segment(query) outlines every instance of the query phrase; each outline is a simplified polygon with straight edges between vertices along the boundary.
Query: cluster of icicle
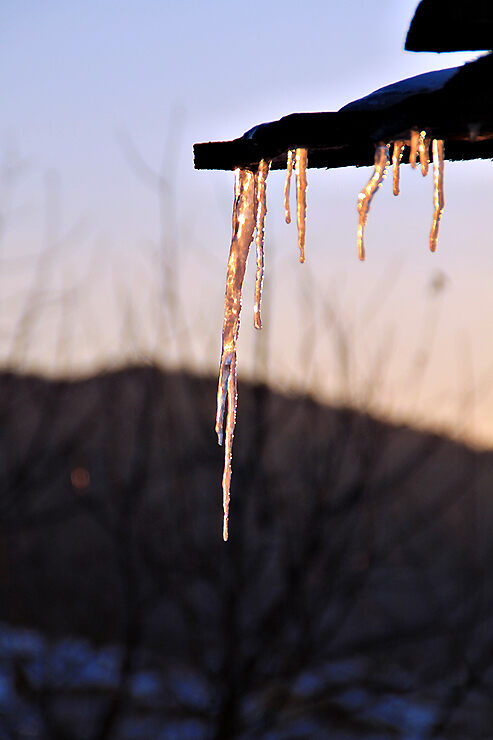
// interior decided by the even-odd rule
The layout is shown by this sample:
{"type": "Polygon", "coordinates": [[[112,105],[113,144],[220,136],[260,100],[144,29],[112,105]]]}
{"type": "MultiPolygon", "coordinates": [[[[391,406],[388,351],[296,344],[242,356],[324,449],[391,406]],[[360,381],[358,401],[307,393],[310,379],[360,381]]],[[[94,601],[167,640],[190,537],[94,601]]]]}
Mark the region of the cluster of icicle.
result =
{"type": "MultiPolygon", "coordinates": [[[[358,253],[361,260],[365,260],[364,232],[372,199],[374,195],[383,182],[389,163],[389,152],[390,146],[382,143],[376,147],[375,156],[375,169],[365,188],[359,194],[357,207],[359,214],[359,221],[357,235],[358,253]]],[[[393,143],[392,165],[393,173],[393,193],[397,196],[400,192],[399,176],[400,172],[400,164],[404,147],[410,146],[409,161],[412,167],[416,169],[418,156],[423,177],[428,174],[430,140],[423,131],[412,130],[410,140],[398,140],[393,143]]],[[[432,226],[430,234],[430,248],[432,252],[436,252],[439,225],[444,207],[443,185],[444,177],[444,140],[432,139],[432,152],[434,171],[434,212],[432,226]]]]}
{"type": "MultiPolygon", "coordinates": [[[[223,540],[228,540],[228,525],[231,477],[232,449],[236,417],[237,395],[237,361],[236,348],[239,330],[243,283],[250,246],[256,231],[256,277],[254,311],[254,324],[257,329],[261,328],[261,303],[264,269],[264,237],[266,208],[266,181],[271,163],[262,159],[255,174],[247,169],[235,169],[235,178],[232,229],[232,238],[227,268],[222,346],[217,397],[216,430],[220,446],[225,441],[225,456],[222,486],[223,494],[223,540]]],[[[286,222],[291,223],[289,203],[290,183],[294,166],[296,179],[298,238],[301,263],[304,259],[306,211],[306,182],[307,149],[298,149],[288,152],[285,198],[286,222]]]]}
{"type": "MultiPolygon", "coordinates": [[[[248,169],[236,168],[235,174],[234,196],[232,226],[232,238],[227,269],[222,347],[217,397],[216,430],[220,446],[225,439],[225,454],[222,486],[223,494],[223,539],[227,541],[232,467],[232,448],[236,418],[237,396],[237,359],[236,348],[239,330],[243,283],[250,246],[256,233],[256,275],[254,313],[254,324],[257,329],[261,328],[261,304],[264,270],[264,236],[266,212],[266,182],[270,166],[268,160],[261,160],[256,173],[248,169]]],[[[293,169],[296,176],[296,187],[298,242],[301,262],[305,259],[307,164],[307,149],[299,148],[287,152],[287,167],[284,194],[285,218],[288,225],[291,221],[289,196],[293,169]]],[[[358,198],[359,225],[357,233],[358,253],[361,260],[365,260],[364,233],[372,198],[384,180],[389,163],[390,144],[381,143],[376,147],[374,172],[358,198]]],[[[411,139],[394,141],[392,158],[394,195],[399,195],[399,169],[405,145],[410,147],[409,163],[415,169],[419,158],[423,177],[428,173],[430,140],[424,131],[411,131],[411,139]]],[[[443,188],[444,166],[444,141],[433,139],[432,146],[434,173],[434,214],[430,237],[431,252],[436,250],[439,224],[444,206],[443,188]]]]}

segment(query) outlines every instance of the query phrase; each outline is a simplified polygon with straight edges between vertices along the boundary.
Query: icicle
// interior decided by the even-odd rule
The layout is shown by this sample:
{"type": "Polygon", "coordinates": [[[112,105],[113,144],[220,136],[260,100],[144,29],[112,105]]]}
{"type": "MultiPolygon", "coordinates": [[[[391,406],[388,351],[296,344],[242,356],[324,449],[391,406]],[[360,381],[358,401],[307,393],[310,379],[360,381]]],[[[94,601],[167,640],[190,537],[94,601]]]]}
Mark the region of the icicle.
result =
{"type": "Polygon", "coordinates": [[[364,235],[364,230],[367,220],[372,199],[376,191],[381,185],[386,174],[389,156],[389,145],[380,144],[376,147],[375,156],[375,167],[374,172],[363,191],[359,193],[357,206],[359,214],[359,222],[357,234],[358,253],[360,260],[365,260],[364,235]]]}
{"type": "Polygon", "coordinates": [[[237,195],[235,199],[233,221],[233,232],[227,269],[223,331],[222,336],[222,349],[217,397],[216,430],[219,444],[223,443],[223,433],[225,428],[225,456],[222,488],[224,517],[223,526],[223,539],[228,540],[228,525],[231,473],[232,449],[236,416],[237,388],[236,348],[239,327],[242,289],[249,250],[255,227],[255,175],[248,170],[240,170],[235,178],[235,194],[237,182],[237,195]],[[224,426],[226,398],[228,403],[227,418],[224,426]]]}
{"type": "Polygon", "coordinates": [[[307,149],[303,148],[297,148],[295,158],[295,165],[297,193],[297,213],[298,239],[300,254],[300,261],[302,264],[305,260],[305,253],[306,213],[306,195],[307,181],[306,177],[307,157],[307,149]]]}
{"type": "Polygon", "coordinates": [[[265,217],[267,212],[266,197],[266,180],[270,167],[270,163],[263,159],[259,162],[259,167],[256,176],[256,272],[255,298],[254,307],[254,326],[258,329],[262,329],[261,314],[261,304],[264,270],[264,235],[265,217]]]}
{"type": "Polygon", "coordinates": [[[426,131],[421,131],[419,135],[418,149],[422,175],[425,176],[428,174],[429,164],[429,139],[426,138],[426,131]]]}
{"type": "Polygon", "coordinates": [[[409,162],[414,170],[416,167],[416,162],[420,135],[417,130],[411,130],[411,131],[409,162]]]}
{"type": "Polygon", "coordinates": [[[234,235],[238,227],[238,220],[237,211],[238,201],[240,190],[240,184],[241,168],[235,168],[234,173],[235,178],[234,185],[234,196],[232,216],[232,234],[234,235]]]}
{"type": "Polygon", "coordinates": [[[285,217],[286,223],[291,224],[290,204],[289,200],[290,196],[290,186],[292,174],[294,160],[295,154],[295,150],[289,150],[287,154],[287,164],[286,177],[284,189],[284,195],[285,217]]]}
{"type": "Polygon", "coordinates": [[[400,192],[400,164],[402,157],[403,150],[405,145],[405,142],[401,140],[394,141],[392,161],[393,173],[393,195],[398,196],[400,192]]]}
{"type": "Polygon", "coordinates": [[[444,140],[433,139],[432,145],[434,174],[434,213],[432,226],[430,236],[430,248],[432,252],[436,252],[439,226],[442,215],[444,204],[443,184],[444,180],[444,140]]]}

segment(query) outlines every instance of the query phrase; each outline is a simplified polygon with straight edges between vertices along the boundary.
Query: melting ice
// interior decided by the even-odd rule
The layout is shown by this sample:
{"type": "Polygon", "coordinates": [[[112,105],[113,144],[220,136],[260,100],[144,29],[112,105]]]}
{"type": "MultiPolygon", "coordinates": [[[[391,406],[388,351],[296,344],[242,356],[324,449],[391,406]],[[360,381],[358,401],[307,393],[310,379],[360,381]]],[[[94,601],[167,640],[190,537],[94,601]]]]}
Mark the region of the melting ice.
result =
{"type": "MultiPolygon", "coordinates": [[[[400,189],[400,166],[403,150],[407,144],[410,148],[409,161],[412,167],[416,168],[417,157],[419,157],[422,175],[426,176],[429,169],[429,156],[430,140],[424,130],[420,131],[416,130],[410,131],[410,140],[394,140],[393,145],[392,161],[393,177],[393,195],[399,195],[400,189]]],[[[359,194],[358,203],[359,220],[358,233],[358,251],[360,259],[365,259],[364,232],[372,197],[384,179],[388,160],[389,146],[381,144],[376,148],[375,157],[375,170],[370,180],[363,191],[359,194]]],[[[444,206],[443,186],[444,172],[444,141],[434,139],[432,144],[434,171],[434,214],[430,237],[430,251],[436,251],[439,226],[444,206]]]]}
{"type": "Polygon", "coordinates": [[[429,161],[429,141],[426,137],[426,131],[421,131],[419,135],[418,146],[418,150],[421,168],[422,174],[424,176],[428,175],[429,161]]]}
{"type": "Polygon", "coordinates": [[[300,254],[300,261],[302,264],[305,260],[305,245],[306,223],[306,196],[307,180],[306,176],[307,160],[307,149],[301,148],[297,148],[295,156],[296,188],[297,198],[297,213],[298,239],[300,254]]]}
{"type": "Polygon", "coordinates": [[[389,145],[380,144],[376,147],[375,156],[375,168],[372,176],[363,191],[359,193],[357,206],[359,214],[359,222],[357,236],[358,252],[360,260],[365,260],[364,231],[372,199],[375,193],[382,183],[384,179],[389,159],[389,145]]]}
{"type": "Polygon", "coordinates": [[[411,130],[411,131],[409,162],[414,170],[416,167],[416,161],[417,157],[420,138],[420,133],[416,130],[411,130]]]}
{"type": "MultiPolygon", "coordinates": [[[[216,431],[220,445],[225,439],[225,455],[222,485],[223,495],[223,539],[228,540],[228,527],[231,479],[232,447],[235,427],[237,399],[237,359],[236,348],[239,330],[243,283],[250,246],[256,230],[256,274],[254,316],[254,327],[261,329],[261,304],[264,270],[264,237],[266,212],[266,182],[271,162],[262,159],[256,173],[246,169],[236,168],[235,177],[232,228],[232,238],[227,268],[222,346],[217,397],[216,431]]],[[[306,225],[307,148],[298,148],[287,151],[287,168],[284,189],[285,222],[291,223],[289,196],[293,169],[296,176],[297,223],[300,261],[304,261],[306,225]]],[[[389,162],[389,144],[380,143],[375,149],[375,167],[372,176],[358,198],[359,223],[358,228],[358,253],[361,260],[365,260],[364,232],[372,199],[384,180],[389,162]]],[[[430,140],[425,131],[411,130],[409,140],[397,140],[393,142],[392,164],[394,196],[400,193],[400,165],[404,147],[410,146],[409,162],[415,169],[418,155],[423,176],[428,173],[430,140]]],[[[444,140],[433,139],[432,146],[434,173],[434,214],[430,237],[430,251],[436,251],[439,225],[444,207],[443,185],[444,175],[444,140]]]]}
{"type": "Polygon", "coordinates": [[[238,167],[235,171],[235,180],[232,225],[232,238],[227,268],[222,346],[217,397],[216,423],[215,428],[220,445],[225,437],[225,454],[222,486],[223,494],[223,540],[228,540],[228,528],[230,493],[232,469],[232,449],[236,418],[237,396],[237,362],[236,347],[239,330],[243,285],[250,246],[256,228],[256,274],[254,320],[256,328],[261,328],[261,317],[260,313],[264,267],[264,232],[267,209],[266,202],[266,181],[271,163],[262,159],[256,173],[238,167]]]}
{"type": "Polygon", "coordinates": [[[259,164],[258,171],[256,175],[256,245],[256,279],[254,309],[254,326],[258,329],[262,329],[261,316],[261,304],[264,270],[264,240],[265,218],[267,212],[266,197],[266,179],[269,171],[270,163],[263,159],[259,164]]]}
{"type": "Polygon", "coordinates": [[[436,252],[439,226],[444,206],[443,182],[444,182],[444,140],[433,139],[432,146],[434,174],[434,213],[432,226],[430,236],[430,248],[432,252],[436,252]]]}
{"type": "Polygon", "coordinates": [[[287,163],[286,176],[284,188],[284,197],[285,219],[287,224],[291,223],[290,200],[290,187],[293,169],[294,169],[296,177],[297,226],[298,228],[298,242],[300,254],[300,262],[304,263],[305,257],[306,215],[306,198],[307,180],[306,176],[307,162],[307,148],[298,148],[287,152],[287,163]]]}
{"type": "Polygon", "coordinates": [[[230,491],[232,450],[236,416],[237,386],[236,347],[239,329],[241,306],[241,295],[250,245],[252,241],[256,222],[255,193],[256,177],[250,170],[235,170],[235,200],[233,208],[233,232],[227,268],[222,346],[217,397],[216,431],[220,445],[225,435],[225,456],[222,486],[223,492],[223,539],[228,540],[228,526],[230,491]],[[226,423],[224,421],[227,400],[226,423]]]}
{"type": "Polygon", "coordinates": [[[400,164],[402,157],[403,150],[406,142],[402,140],[398,140],[394,142],[392,161],[393,173],[393,195],[398,196],[400,192],[400,164]]]}
{"type": "MultiPolygon", "coordinates": [[[[232,473],[232,448],[236,418],[237,394],[237,361],[236,346],[239,332],[242,292],[249,250],[256,229],[256,275],[254,313],[254,326],[261,329],[261,304],[264,270],[264,234],[267,209],[266,200],[266,182],[271,162],[262,159],[255,174],[247,169],[236,168],[232,222],[232,238],[227,268],[222,346],[217,396],[216,422],[215,427],[220,445],[225,439],[225,455],[222,485],[223,495],[223,540],[228,540],[228,527],[231,477],[232,473]]],[[[296,177],[298,239],[300,254],[300,262],[304,261],[305,234],[306,226],[307,150],[303,148],[288,151],[287,160],[287,173],[284,193],[286,221],[290,223],[289,196],[291,176],[294,168],[296,177]]]]}
{"type": "Polygon", "coordinates": [[[284,196],[285,218],[287,224],[291,224],[290,203],[290,186],[292,175],[295,154],[295,150],[289,150],[287,154],[287,162],[286,177],[284,189],[284,196]]]}

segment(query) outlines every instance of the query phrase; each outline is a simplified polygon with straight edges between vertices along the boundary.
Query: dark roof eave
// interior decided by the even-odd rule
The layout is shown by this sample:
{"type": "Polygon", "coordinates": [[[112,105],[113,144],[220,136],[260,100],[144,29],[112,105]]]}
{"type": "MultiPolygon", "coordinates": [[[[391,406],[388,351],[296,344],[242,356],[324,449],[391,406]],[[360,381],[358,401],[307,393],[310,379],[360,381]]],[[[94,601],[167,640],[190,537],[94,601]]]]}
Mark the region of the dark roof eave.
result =
{"type": "Polygon", "coordinates": [[[308,167],[335,167],[369,165],[373,163],[374,147],[378,141],[390,142],[408,137],[412,128],[424,129],[430,137],[446,140],[446,158],[457,160],[493,158],[493,96],[491,92],[493,76],[493,54],[467,64],[449,81],[438,90],[408,96],[396,104],[369,110],[292,114],[279,120],[256,127],[251,134],[251,138],[241,137],[232,141],[201,143],[194,146],[195,165],[196,169],[218,169],[231,170],[237,167],[256,169],[261,158],[271,160],[273,169],[286,167],[286,153],[289,149],[308,148],[308,167]]]}

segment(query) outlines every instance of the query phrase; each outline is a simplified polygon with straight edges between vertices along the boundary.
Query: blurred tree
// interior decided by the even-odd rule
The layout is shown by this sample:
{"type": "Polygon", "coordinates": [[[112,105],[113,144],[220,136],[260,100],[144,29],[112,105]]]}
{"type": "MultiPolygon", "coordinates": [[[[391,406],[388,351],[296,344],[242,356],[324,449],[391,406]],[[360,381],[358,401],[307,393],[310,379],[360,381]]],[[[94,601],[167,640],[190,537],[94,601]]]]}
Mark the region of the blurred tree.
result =
{"type": "Polygon", "coordinates": [[[1,619],[32,626],[52,636],[52,652],[60,635],[86,635],[95,644],[117,645],[114,676],[108,686],[75,681],[69,670],[58,683],[48,647],[41,677],[14,661],[16,692],[45,727],[39,737],[112,738],[173,736],[214,738],[399,736],[406,731],[421,737],[487,737],[489,722],[491,596],[488,488],[493,458],[438,437],[388,425],[348,409],[332,410],[305,398],[284,398],[259,385],[242,387],[242,420],[238,429],[231,542],[226,546],[220,540],[220,452],[212,445],[214,382],[150,367],[129,369],[70,384],[10,376],[10,390],[0,398],[4,433],[15,448],[27,434],[12,421],[29,408],[34,431],[49,417],[49,435],[40,451],[31,441],[2,485],[3,499],[19,504],[2,508],[1,531],[6,569],[1,588],[1,619]],[[146,674],[153,676],[153,690],[137,691],[146,674]]]}

